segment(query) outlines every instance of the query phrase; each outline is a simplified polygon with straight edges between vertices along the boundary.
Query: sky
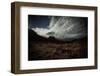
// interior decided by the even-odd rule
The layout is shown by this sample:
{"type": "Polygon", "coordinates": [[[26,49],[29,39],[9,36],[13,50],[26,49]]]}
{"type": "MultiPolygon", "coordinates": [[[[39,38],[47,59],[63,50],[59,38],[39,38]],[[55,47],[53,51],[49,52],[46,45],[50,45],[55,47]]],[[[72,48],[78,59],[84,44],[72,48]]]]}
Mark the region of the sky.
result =
{"type": "Polygon", "coordinates": [[[51,17],[49,16],[45,16],[39,15],[41,16],[37,15],[39,16],[35,15],[28,15],[28,20],[29,24],[28,22],[29,25],[28,26],[32,28],[37,27],[42,28],[46,28],[49,24],[51,17]]]}
{"type": "Polygon", "coordinates": [[[82,38],[86,36],[87,34],[88,18],[86,17],[73,17],[69,16],[71,17],[67,16],[49,16],[33,15],[28,15],[28,23],[29,21],[28,25],[29,23],[28,27],[34,31],[39,35],[47,38],[51,36],[57,38],[55,39],[63,40],[67,40],[65,41],[76,39],[82,38]]]}

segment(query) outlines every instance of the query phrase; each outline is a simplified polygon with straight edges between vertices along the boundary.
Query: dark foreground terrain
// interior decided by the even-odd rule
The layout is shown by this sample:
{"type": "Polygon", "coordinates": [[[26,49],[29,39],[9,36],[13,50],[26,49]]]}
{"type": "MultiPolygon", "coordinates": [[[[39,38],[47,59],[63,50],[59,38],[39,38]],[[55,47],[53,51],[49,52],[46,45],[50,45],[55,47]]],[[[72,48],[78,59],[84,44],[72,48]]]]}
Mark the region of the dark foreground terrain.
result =
{"type": "Polygon", "coordinates": [[[28,52],[28,59],[31,60],[43,60],[58,59],[71,59],[82,58],[86,58],[88,57],[87,53],[88,55],[87,51],[88,53],[87,48],[87,38],[84,38],[79,40],[75,40],[67,42],[56,40],[55,38],[51,37],[47,39],[47,38],[42,37],[38,35],[34,32],[31,30],[29,30],[29,40],[28,40],[29,42],[28,49],[29,47],[28,52]]]}

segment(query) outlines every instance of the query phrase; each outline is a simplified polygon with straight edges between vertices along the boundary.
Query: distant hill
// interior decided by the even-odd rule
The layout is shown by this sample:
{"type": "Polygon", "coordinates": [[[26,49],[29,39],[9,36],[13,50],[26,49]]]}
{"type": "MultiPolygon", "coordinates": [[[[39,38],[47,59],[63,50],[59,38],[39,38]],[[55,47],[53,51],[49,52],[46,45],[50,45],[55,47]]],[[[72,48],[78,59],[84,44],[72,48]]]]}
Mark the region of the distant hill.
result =
{"type": "Polygon", "coordinates": [[[54,38],[56,37],[51,36],[48,38],[43,37],[39,35],[34,31],[30,29],[28,31],[28,37],[29,41],[34,41],[35,42],[39,41],[48,42],[57,42],[58,44],[58,42],[62,43],[64,41],[61,41],[54,38]]]}
{"type": "Polygon", "coordinates": [[[86,41],[87,38],[80,39],[71,41],[63,41],[55,39],[55,37],[51,36],[48,38],[43,37],[39,35],[34,31],[30,29],[28,31],[28,37],[29,41],[35,41],[33,42],[42,41],[40,42],[44,41],[42,42],[48,42],[61,43],[71,42],[76,41],[84,40],[85,39],[86,41]]]}
{"type": "Polygon", "coordinates": [[[28,35],[29,41],[41,41],[47,39],[43,37],[38,35],[36,32],[30,29],[28,31],[28,35]]]}

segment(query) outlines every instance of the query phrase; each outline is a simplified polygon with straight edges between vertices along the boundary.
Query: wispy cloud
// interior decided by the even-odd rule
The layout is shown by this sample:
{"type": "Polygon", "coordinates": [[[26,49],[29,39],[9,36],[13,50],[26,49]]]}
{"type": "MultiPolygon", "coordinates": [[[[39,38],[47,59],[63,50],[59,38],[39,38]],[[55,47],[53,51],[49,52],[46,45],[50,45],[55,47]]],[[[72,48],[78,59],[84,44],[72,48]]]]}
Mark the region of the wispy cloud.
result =
{"type": "Polygon", "coordinates": [[[58,39],[61,40],[67,40],[65,41],[70,40],[81,38],[85,36],[86,36],[87,32],[87,30],[86,26],[87,28],[86,24],[87,24],[85,20],[83,20],[87,18],[70,17],[52,17],[50,23],[47,28],[41,28],[35,27],[37,28],[32,28],[32,30],[34,30],[38,35],[48,38],[49,36],[53,36],[58,39]],[[49,32],[54,32],[49,34],[48,35],[49,32]]]}

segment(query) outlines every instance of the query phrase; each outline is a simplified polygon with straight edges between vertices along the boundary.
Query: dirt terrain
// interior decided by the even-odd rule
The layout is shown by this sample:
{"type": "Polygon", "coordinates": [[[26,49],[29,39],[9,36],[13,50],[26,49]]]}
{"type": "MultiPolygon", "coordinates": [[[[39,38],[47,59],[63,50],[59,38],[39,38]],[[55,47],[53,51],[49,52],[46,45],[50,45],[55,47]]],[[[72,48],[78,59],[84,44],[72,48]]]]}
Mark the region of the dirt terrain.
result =
{"type": "Polygon", "coordinates": [[[43,38],[44,37],[39,36],[34,32],[30,30],[29,33],[29,41],[28,52],[29,50],[28,55],[28,59],[31,60],[43,60],[58,59],[71,59],[82,58],[86,58],[88,57],[87,53],[88,55],[87,51],[88,53],[87,48],[87,38],[80,39],[78,40],[68,41],[64,42],[66,41],[61,41],[54,39],[56,38],[51,37],[47,39],[43,38]]]}

